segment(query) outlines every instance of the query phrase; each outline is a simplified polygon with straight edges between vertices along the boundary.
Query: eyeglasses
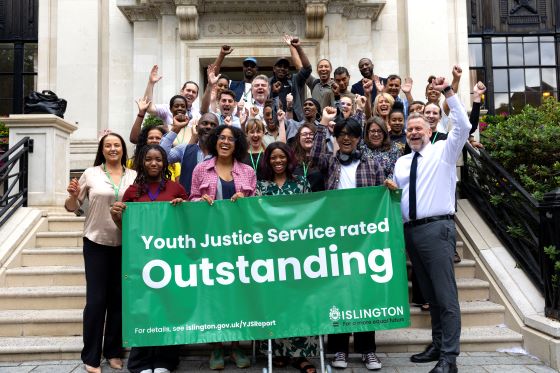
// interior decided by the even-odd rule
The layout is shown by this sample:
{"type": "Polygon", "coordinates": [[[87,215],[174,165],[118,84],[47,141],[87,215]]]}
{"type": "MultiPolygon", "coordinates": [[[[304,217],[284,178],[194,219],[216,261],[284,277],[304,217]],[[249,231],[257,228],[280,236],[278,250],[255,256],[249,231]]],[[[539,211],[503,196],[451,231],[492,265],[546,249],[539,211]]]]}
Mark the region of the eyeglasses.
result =
{"type": "Polygon", "coordinates": [[[381,130],[369,130],[368,132],[373,135],[376,134],[383,134],[383,131],[381,130]]]}
{"type": "Polygon", "coordinates": [[[218,138],[218,140],[224,142],[235,143],[237,139],[236,138],[223,135],[219,135],[218,138]]]}
{"type": "Polygon", "coordinates": [[[355,138],[357,137],[347,132],[343,131],[344,132],[340,132],[338,137],[342,138],[346,137],[351,138],[355,138]]]}
{"type": "Polygon", "coordinates": [[[314,137],[314,133],[310,132],[308,133],[300,133],[300,137],[307,138],[312,138],[314,137]]]}

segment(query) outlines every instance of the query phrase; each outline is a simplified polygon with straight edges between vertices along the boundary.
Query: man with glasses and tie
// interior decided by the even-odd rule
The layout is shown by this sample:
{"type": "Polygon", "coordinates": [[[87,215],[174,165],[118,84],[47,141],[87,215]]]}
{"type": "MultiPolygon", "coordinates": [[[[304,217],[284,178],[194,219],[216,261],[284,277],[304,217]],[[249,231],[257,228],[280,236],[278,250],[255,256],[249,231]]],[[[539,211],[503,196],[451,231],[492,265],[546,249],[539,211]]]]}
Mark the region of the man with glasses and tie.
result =
{"type": "Polygon", "coordinates": [[[461,325],[460,313],[453,261],[456,243],[454,218],[455,208],[456,162],[468,138],[471,126],[466,112],[446,79],[437,77],[432,83],[433,88],[440,91],[446,97],[455,125],[448,135],[448,140],[430,143],[431,130],[429,124],[421,114],[417,113],[410,114],[407,122],[406,137],[412,152],[398,159],[395,166],[395,182],[403,191],[401,203],[406,247],[423,294],[429,303],[432,327],[432,342],[424,352],[411,356],[411,361],[416,363],[439,361],[430,373],[457,372],[456,358],[459,354],[461,325]]]}

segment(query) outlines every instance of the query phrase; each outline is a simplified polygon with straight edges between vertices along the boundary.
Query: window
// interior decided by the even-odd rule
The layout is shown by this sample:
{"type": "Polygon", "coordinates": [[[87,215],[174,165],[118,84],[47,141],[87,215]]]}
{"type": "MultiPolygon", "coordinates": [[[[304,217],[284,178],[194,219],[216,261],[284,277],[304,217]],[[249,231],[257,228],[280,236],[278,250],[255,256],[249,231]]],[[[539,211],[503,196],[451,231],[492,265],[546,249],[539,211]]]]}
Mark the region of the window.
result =
{"type": "Polygon", "coordinates": [[[6,116],[12,113],[23,113],[23,99],[31,91],[36,90],[37,80],[37,56],[38,52],[37,47],[37,43],[26,43],[22,42],[8,43],[0,43],[0,116],[6,116]]]}
{"type": "Polygon", "coordinates": [[[484,50],[481,38],[469,38],[469,52],[472,87],[476,79],[484,82],[484,73],[491,73],[493,78],[493,93],[493,105],[488,108],[491,112],[512,114],[519,113],[526,104],[537,106],[541,104],[543,97],[558,97],[558,68],[555,57],[556,53],[554,40],[553,36],[509,36],[505,37],[492,37],[490,43],[490,48],[492,56],[492,67],[485,67],[481,65],[479,55],[484,50]]]}
{"type": "MultiPolygon", "coordinates": [[[[478,38],[469,38],[469,62],[470,68],[469,85],[472,94],[472,89],[478,81],[483,82],[486,86],[486,76],[484,66],[484,58],[482,38],[476,37],[478,38]]],[[[483,97],[481,108],[485,109],[485,101],[483,97]]]]}

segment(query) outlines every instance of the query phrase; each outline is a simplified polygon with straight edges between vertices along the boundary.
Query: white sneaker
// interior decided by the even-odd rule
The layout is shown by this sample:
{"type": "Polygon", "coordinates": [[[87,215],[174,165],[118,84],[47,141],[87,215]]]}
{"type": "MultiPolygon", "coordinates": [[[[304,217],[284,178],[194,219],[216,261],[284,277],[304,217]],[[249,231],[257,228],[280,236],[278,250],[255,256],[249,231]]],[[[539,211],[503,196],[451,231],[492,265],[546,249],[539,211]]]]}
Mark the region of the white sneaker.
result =
{"type": "Polygon", "coordinates": [[[153,370],[151,369],[146,369],[144,370],[143,370],[139,373],[153,373],[153,370]]]}
{"type": "Polygon", "coordinates": [[[154,368],[156,369],[152,372],[155,373],[170,373],[170,371],[168,369],[164,368],[154,368]]]}
{"type": "Polygon", "coordinates": [[[336,352],[333,361],[332,360],[331,365],[332,367],[342,369],[347,368],[348,365],[347,360],[347,354],[344,352],[336,352]]]}
{"type": "Polygon", "coordinates": [[[362,354],[362,361],[365,365],[368,370],[378,370],[382,368],[382,364],[378,358],[375,353],[371,352],[366,354],[362,354]]]}

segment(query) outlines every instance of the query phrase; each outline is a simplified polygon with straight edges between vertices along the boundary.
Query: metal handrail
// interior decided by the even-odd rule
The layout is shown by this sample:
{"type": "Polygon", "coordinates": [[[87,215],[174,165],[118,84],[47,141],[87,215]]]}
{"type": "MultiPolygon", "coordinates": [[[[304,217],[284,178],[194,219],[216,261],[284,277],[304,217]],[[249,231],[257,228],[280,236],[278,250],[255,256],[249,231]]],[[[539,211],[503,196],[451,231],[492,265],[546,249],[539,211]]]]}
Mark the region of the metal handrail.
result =
{"type": "Polygon", "coordinates": [[[2,226],[15,212],[21,206],[26,207],[28,199],[28,179],[29,153],[33,153],[33,138],[25,137],[17,143],[6,152],[0,156],[0,184],[2,187],[0,198],[0,226],[2,226]]]}
{"type": "Polygon", "coordinates": [[[539,245],[540,229],[539,202],[530,194],[500,165],[483,149],[475,149],[467,143],[465,147],[465,164],[463,168],[460,186],[461,193],[469,199],[503,242],[515,259],[517,263],[525,272],[534,284],[543,292],[544,285],[540,265],[540,250],[539,245]]]}

